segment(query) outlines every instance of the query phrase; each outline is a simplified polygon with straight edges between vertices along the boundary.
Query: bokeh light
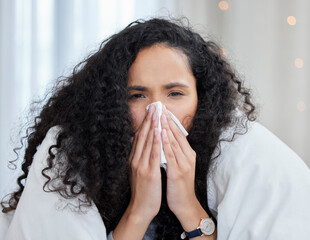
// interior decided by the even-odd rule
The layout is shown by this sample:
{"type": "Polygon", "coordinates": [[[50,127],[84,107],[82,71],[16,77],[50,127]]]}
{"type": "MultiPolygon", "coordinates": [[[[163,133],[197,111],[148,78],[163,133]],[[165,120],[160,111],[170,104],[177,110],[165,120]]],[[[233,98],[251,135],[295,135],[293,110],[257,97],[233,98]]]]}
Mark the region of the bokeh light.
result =
{"type": "Polygon", "coordinates": [[[298,68],[302,68],[304,64],[302,59],[300,58],[296,58],[294,62],[295,66],[298,68]]]}
{"type": "Polygon", "coordinates": [[[306,106],[305,102],[301,101],[300,100],[297,104],[297,107],[298,111],[303,112],[305,111],[306,107],[306,106]]]}
{"type": "Polygon", "coordinates": [[[296,18],[293,16],[288,16],[287,21],[288,24],[292,26],[296,24],[296,18]]]}
{"type": "Polygon", "coordinates": [[[218,5],[218,7],[221,9],[219,10],[226,11],[229,7],[229,5],[227,1],[220,1],[218,5]]]}

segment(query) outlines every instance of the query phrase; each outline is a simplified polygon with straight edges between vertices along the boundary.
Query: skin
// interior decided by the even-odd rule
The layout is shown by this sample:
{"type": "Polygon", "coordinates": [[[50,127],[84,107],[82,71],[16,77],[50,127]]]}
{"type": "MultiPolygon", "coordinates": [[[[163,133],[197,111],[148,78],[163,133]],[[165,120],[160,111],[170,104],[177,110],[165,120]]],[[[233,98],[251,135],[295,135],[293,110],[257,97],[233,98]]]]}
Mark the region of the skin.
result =
{"type": "Polygon", "coordinates": [[[188,61],[186,57],[182,52],[160,45],[156,45],[140,51],[129,72],[128,88],[130,97],[128,102],[133,120],[134,128],[137,129],[142,123],[145,117],[145,112],[146,106],[153,102],[160,101],[178,118],[186,129],[189,130],[192,118],[195,114],[198,100],[196,88],[196,81],[188,65],[188,61]]]}
{"type": "MultiPolygon", "coordinates": [[[[180,51],[161,44],[157,44],[140,51],[129,72],[128,87],[129,97],[128,102],[131,112],[135,134],[132,151],[129,160],[131,167],[131,200],[127,209],[113,233],[114,239],[142,239],[150,223],[159,211],[161,204],[161,189],[160,154],[160,140],[162,140],[164,151],[167,161],[167,200],[169,208],[177,217],[185,231],[191,231],[197,228],[201,218],[206,218],[208,215],[197,200],[194,189],[196,154],[190,146],[186,138],[166,112],[168,108],[181,122],[188,132],[196,111],[198,99],[196,88],[196,81],[192,73],[185,55],[180,51]],[[157,128],[159,120],[153,105],[146,113],[146,106],[159,100],[165,105],[161,120],[163,130],[161,134],[157,128]]],[[[211,236],[201,236],[194,239],[216,239],[216,232],[211,236]]]]}

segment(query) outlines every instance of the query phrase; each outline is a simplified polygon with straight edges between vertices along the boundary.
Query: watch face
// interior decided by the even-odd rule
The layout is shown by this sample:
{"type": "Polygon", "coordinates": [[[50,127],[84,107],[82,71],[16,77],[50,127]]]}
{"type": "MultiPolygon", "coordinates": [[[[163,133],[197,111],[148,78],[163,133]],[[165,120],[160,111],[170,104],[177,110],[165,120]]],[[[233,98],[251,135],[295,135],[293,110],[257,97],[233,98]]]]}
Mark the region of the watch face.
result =
{"type": "Polygon", "coordinates": [[[200,228],[201,232],[206,235],[211,235],[213,234],[215,229],[215,225],[212,219],[210,218],[206,218],[201,221],[200,228]]]}

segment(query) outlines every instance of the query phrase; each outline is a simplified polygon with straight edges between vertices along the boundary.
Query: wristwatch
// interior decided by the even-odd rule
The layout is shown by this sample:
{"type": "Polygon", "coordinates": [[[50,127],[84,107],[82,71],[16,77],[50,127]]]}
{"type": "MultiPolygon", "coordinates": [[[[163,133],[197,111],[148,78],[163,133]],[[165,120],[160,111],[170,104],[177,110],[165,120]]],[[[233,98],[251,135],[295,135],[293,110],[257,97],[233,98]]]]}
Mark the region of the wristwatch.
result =
{"type": "Polygon", "coordinates": [[[183,232],[181,235],[181,239],[185,239],[186,237],[191,238],[192,238],[204,235],[211,235],[214,233],[215,229],[215,225],[212,219],[210,218],[204,218],[206,219],[201,219],[199,226],[195,230],[188,232],[183,232]]]}

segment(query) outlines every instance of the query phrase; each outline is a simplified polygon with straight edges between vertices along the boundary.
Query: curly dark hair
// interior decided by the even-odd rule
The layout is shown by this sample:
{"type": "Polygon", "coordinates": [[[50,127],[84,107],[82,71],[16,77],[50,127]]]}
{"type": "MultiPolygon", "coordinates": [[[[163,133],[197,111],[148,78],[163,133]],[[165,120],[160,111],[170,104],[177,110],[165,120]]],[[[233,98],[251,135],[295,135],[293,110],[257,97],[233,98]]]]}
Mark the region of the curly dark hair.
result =
{"type": "MultiPolygon", "coordinates": [[[[57,125],[61,127],[56,144],[49,148],[48,167],[41,171],[47,180],[43,188],[44,191],[54,191],[66,198],[73,198],[84,195],[82,203],[87,204],[95,203],[101,215],[108,233],[114,229],[128,206],[131,195],[129,179],[130,168],[128,159],[132,146],[131,139],[134,135],[128,103],[127,88],[128,72],[139,51],[155,44],[163,44],[174,49],[180,50],[186,55],[196,81],[198,100],[197,110],[187,139],[197,155],[196,161],[195,188],[197,197],[204,209],[212,216],[208,208],[207,197],[207,176],[211,164],[221,154],[219,141],[233,141],[235,134],[244,134],[247,130],[247,121],[255,121],[256,115],[255,107],[251,100],[250,90],[245,88],[235,72],[222,54],[220,46],[211,41],[206,41],[187,24],[180,21],[154,18],[146,21],[139,20],[132,23],[123,30],[104,41],[97,52],[93,54],[74,68],[72,75],[59,81],[54,90],[52,95],[36,118],[27,135],[27,145],[22,166],[23,173],[17,180],[20,189],[10,195],[10,199],[6,202],[2,201],[3,212],[8,212],[16,208],[24,188],[23,182],[27,177],[35,152],[50,128],[57,125]],[[57,154],[65,157],[65,163],[56,176],[52,177],[47,172],[57,165],[57,154]],[[230,126],[236,126],[232,139],[220,139],[221,133],[230,126]],[[55,179],[60,179],[62,183],[46,189],[55,179]],[[236,114],[236,109],[242,112],[242,116],[236,114]]],[[[161,209],[154,220],[157,224],[157,239],[178,239],[183,230],[178,220],[168,208],[165,195],[165,172],[162,170],[163,184],[163,197],[161,209]]]]}

